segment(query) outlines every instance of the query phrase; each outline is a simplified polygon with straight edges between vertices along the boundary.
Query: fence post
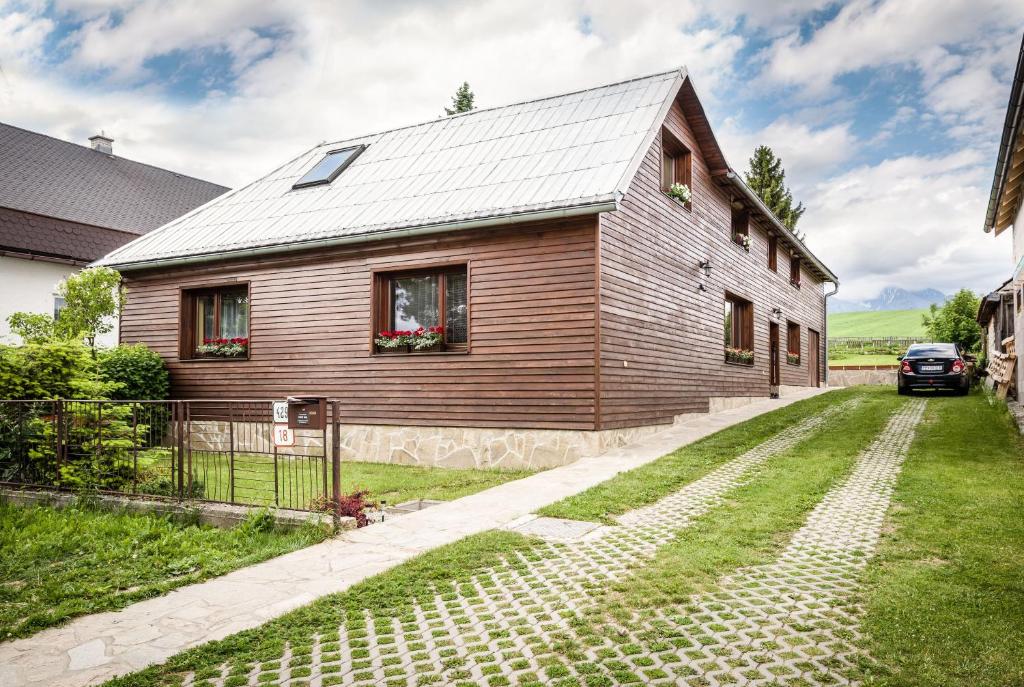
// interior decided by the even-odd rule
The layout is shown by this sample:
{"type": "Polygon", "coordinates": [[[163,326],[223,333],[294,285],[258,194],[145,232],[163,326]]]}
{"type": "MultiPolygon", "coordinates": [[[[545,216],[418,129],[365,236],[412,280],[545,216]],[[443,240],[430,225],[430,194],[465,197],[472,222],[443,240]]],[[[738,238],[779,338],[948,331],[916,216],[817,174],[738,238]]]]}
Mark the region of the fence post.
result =
{"type": "Polygon", "coordinates": [[[185,439],[184,434],[185,430],[184,411],[183,401],[175,401],[175,413],[177,417],[177,421],[178,429],[177,433],[178,439],[177,481],[178,499],[184,498],[184,453],[185,439]]]}
{"type": "Polygon", "coordinates": [[[63,438],[64,416],[64,411],[63,400],[58,397],[55,401],[55,435],[54,444],[56,468],[55,475],[55,483],[58,490],[61,486],[61,463],[62,453],[64,446],[63,438]]]}
{"type": "Polygon", "coordinates": [[[332,487],[332,495],[334,518],[336,524],[338,517],[338,504],[340,504],[341,496],[340,453],[340,429],[339,402],[335,400],[331,402],[331,415],[332,419],[331,430],[331,441],[332,487]]]}
{"type": "Polygon", "coordinates": [[[228,405],[229,407],[229,502],[235,503],[235,477],[234,424],[234,405],[229,401],[228,405]]]}

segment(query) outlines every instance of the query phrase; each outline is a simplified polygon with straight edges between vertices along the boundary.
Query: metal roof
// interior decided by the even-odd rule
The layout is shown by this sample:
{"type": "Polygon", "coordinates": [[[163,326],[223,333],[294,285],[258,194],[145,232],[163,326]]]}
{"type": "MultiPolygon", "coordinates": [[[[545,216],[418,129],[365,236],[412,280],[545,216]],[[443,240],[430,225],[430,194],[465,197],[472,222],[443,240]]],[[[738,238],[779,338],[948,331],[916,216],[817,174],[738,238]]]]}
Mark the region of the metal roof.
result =
{"type": "Polygon", "coordinates": [[[393,130],[316,146],[263,178],[226,195],[109,254],[99,262],[117,267],[244,253],[263,248],[287,249],[370,236],[415,227],[449,227],[456,223],[492,221],[499,218],[546,216],[553,211],[565,214],[611,208],[627,187],[647,145],[685,75],[677,70],[549,98],[461,114],[393,130]],[[368,147],[333,183],[295,190],[293,184],[330,151],[360,144],[368,147]]]}
{"type": "Polygon", "coordinates": [[[27,130],[0,123],[0,207],[135,234],[143,234],[168,222],[224,193],[227,188],[167,170],[137,162],[27,130]]]}
{"type": "Polygon", "coordinates": [[[733,185],[752,198],[752,207],[768,218],[782,238],[828,281],[839,283],[835,275],[753,194],[727,164],[684,68],[567,94],[437,119],[416,125],[317,146],[264,177],[226,195],[110,253],[97,263],[125,269],[220,260],[226,258],[350,243],[373,239],[616,210],[677,96],[683,94],[690,122],[706,134],[703,155],[721,166],[716,178],[733,185]],[[358,145],[366,148],[332,183],[296,189],[293,185],[330,152],[358,145]]]}

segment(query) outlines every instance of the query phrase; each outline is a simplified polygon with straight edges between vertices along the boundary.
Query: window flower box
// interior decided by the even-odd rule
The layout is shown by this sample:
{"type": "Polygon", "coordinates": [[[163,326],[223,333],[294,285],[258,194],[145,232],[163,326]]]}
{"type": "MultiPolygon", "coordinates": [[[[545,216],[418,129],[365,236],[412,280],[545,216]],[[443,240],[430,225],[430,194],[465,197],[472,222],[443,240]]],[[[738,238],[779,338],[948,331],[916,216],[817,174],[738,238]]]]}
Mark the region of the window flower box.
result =
{"type": "Polygon", "coordinates": [[[687,184],[679,183],[672,183],[669,187],[667,193],[669,196],[685,204],[690,204],[692,197],[692,192],[687,184]]]}
{"type": "Polygon", "coordinates": [[[749,235],[737,232],[733,234],[732,238],[735,243],[743,248],[747,252],[749,252],[751,247],[751,239],[749,235]]]}
{"type": "Polygon", "coordinates": [[[196,348],[196,353],[203,357],[213,357],[232,358],[245,357],[248,352],[249,339],[244,337],[236,337],[232,338],[204,338],[203,343],[196,348]]]}
{"type": "Polygon", "coordinates": [[[795,365],[800,365],[801,361],[801,355],[792,353],[787,353],[786,359],[788,364],[795,365]]]}
{"type": "Polygon", "coordinates": [[[738,364],[752,365],[754,361],[754,352],[751,350],[727,347],[725,350],[725,358],[726,362],[738,364]]]}
{"type": "Polygon", "coordinates": [[[378,354],[413,353],[426,353],[444,350],[444,331],[441,326],[425,328],[421,327],[415,331],[409,330],[382,331],[374,339],[375,349],[378,354]]]}

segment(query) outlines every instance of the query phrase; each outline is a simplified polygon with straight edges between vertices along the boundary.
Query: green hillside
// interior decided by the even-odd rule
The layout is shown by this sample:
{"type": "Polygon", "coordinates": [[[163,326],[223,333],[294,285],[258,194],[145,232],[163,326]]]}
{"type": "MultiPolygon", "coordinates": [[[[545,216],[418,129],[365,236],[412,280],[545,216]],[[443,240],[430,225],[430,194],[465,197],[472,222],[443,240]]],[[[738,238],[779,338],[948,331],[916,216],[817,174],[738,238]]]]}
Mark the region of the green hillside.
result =
{"type": "Polygon", "coordinates": [[[830,314],[828,318],[828,332],[830,337],[900,337],[925,336],[926,332],[922,323],[922,316],[927,313],[927,309],[880,311],[868,312],[854,312],[830,314]]]}

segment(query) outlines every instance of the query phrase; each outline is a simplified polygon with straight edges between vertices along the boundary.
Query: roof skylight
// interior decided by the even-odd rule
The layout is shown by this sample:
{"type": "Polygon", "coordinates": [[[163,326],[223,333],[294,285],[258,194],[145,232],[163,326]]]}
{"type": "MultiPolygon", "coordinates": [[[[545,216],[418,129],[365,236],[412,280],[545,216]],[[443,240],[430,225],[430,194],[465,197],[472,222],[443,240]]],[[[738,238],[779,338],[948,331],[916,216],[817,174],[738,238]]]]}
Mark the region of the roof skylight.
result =
{"type": "Polygon", "coordinates": [[[322,159],[293,185],[293,189],[302,188],[330,183],[344,171],[367,146],[362,145],[328,152],[322,159]]]}

